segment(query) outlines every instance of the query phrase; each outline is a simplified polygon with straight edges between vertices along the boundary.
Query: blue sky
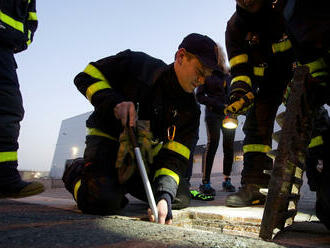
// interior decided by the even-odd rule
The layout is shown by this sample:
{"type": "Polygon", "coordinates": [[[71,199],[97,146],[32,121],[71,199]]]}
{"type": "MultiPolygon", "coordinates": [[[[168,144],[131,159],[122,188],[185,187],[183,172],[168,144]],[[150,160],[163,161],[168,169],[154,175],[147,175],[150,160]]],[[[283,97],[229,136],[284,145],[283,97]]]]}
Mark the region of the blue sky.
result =
{"type": "Polygon", "coordinates": [[[19,159],[19,170],[49,170],[53,156],[61,123],[61,120],[93,110],[92,106],[76,89],[73,83],[73,79],[88,63],[113,54],[128,48],[134,50],[143,51],[168,63],[173,62],[174,55],[178,45],[187,34],[194,32],[208,35],[224,47],[224,34],[227,21],[234,12],[235,0],[208,0],[204,1],[190,0],[168,0],[164,1],[150,0],[97,0],[93,1],[81,0],[59,0],[55,1],[45,0],[37,0],[37,11],[39,22],[39,27],[35,35],[35,40],[27,51],[16,55],[18,67],[18,72],[25,109],[25,117],[21,124],[19,159]]]}

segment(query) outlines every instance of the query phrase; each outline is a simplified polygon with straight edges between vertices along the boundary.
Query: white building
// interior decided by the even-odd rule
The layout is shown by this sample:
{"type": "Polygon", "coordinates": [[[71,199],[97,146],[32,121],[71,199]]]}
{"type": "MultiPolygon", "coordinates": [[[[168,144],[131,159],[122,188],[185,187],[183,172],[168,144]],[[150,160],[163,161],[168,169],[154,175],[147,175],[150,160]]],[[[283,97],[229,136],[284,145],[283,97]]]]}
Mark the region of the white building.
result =
{"type": "MultiPolygon", "coordinates": [[[[85,144],[85,140],[86,130],[85,123],[91,112],[89,112],[63,120],[61,125],[57,142],[54,155],[51,166],[50,175],[51,178],[61,178],[63,173],[66,160],[84,156],[83,155],[85,144]]],[[[222,135],[214,162],[212,173],[218,173],[222,172],[222,135]]],[[[204,106],[202,105],[202,112],[199,131],[199,140],[197,145],[205,145],[207,142],[207,138],[204,117],[204,106]]],[[[235,141],[239,141],[243,140],[244,136],[242,129],[245,117],[239,117],[239,126],[236,131],[235,141]]],[[[234,158],[233,172],[239,173],[242,165],[242,157],[241,155],[234,158]],[[239,168],[235,168],[235,166],[239,166],[239,168]]],[[[199,154],[199,158],[198,155],[194,161],[193,174],[201,174],[201,158],[199,154]]],[[[283,112],[283,108],[280,108],[279,112],[283,112]]],[[[276,123],[275,130],[279,129],[276,123]]]]}

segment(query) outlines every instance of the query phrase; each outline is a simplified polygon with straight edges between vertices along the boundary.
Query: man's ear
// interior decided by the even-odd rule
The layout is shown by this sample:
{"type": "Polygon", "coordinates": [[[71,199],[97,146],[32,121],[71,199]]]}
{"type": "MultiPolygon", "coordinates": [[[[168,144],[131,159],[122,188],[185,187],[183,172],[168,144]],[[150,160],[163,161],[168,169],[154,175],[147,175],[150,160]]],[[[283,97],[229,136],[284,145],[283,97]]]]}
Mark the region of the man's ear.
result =
{"type": "Polygon", "coordinates": [[[177,63],[178,62],[181,66],[184,57],[186,53],[186,49],[185,48],[181,48],[177,51],[176,56],[177,63]]]}

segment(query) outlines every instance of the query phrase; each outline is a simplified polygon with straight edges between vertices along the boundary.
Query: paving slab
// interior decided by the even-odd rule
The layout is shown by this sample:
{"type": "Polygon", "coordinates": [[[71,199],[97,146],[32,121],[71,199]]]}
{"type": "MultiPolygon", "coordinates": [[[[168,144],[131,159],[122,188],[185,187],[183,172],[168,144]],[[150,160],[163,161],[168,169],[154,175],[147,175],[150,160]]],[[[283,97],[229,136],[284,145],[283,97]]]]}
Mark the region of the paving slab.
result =
{"type": "MultiPolygon", "coordinates": [[[[318,220],[314,213],[315,194],[309,190],[305,184],[301,191],[302,195],[298,207],[299,211],[294,224],[279,232],[272,242],[265,242],[257,238],[263,213],[263,206],[236,208],[226,207],[224,203],[228,193],[220,191],[221,177],[212,178],[213,186],[218,190],[214,201],[205,202],[192,200],[190,207],[180,210],[173,210],[174,221],[172,226],[159,225],[145,221],[147,205],[143,202],[129,196],[130,203],[119,216],[112,216],[106,217],[81,214],[70,194],[63,188],[49,189],[40,195],[14,200],[0,200],[0,247],[45,247],[50,245],[57,247],[181,247],[319,247],[330,247],[330,233],[318,220]]],[[[197,189],[201,180],[194,177],[191,181],[192,189],[197,189]]],[[[232,177],[232,183],[239,187],[239,177],[232,177]]]]}

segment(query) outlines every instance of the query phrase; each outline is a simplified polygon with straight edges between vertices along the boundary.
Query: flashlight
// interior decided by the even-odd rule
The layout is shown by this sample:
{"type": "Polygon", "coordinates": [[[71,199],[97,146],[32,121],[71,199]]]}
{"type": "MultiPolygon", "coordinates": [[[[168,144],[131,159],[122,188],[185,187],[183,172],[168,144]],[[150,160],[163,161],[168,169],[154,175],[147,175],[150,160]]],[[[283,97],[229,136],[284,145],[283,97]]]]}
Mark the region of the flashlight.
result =
{"type": "Polygon", "coordinates": [[[231,129],[236,129],[238,125],[237,115],[232,113],[230,113],[226,115],[222,123],[222,125],[224,128],[231,129]]]}

